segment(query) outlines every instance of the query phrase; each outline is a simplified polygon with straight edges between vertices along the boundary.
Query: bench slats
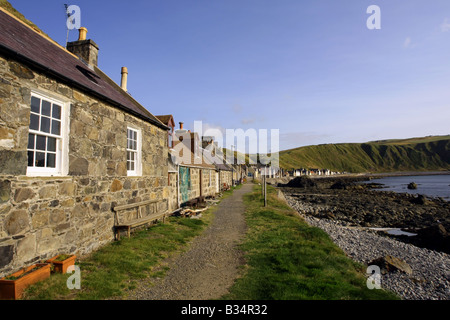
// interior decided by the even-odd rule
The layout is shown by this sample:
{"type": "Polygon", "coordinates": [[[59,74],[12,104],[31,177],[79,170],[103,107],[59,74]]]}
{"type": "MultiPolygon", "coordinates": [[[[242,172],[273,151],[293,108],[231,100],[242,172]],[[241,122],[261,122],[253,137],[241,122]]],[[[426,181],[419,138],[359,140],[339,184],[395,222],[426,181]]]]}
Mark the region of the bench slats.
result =
{"type": "Polygon", "coordinates": [[[164,213],[151,215],[140,219],[129,221],[131,222],[120,224],[121,225],[116,225],[116,227],[137,227],[145,224],[151,221],[153,221],[157,219],[162,217],[168,213],[166,212],[164,213]]]}
{"type": "Polygon", "coordinates": [[[142,206],[150,204],[159,202],[159,200],[149,200],[147,201],[146,201],[135,203],[119,206],[114,207],[114,209],[113,210],[117,212],[122,210],[131,209],[133,208],[142,206]]]}
{"type": "MultiPolygon", "coordinates": [[[[146,205],[160,202],[160,200],[148,200],[146,201],[119,206],[114,207],[113,209],[115,212],[115,226],[116,232],[118,236],[118,239],[120,239],[120,229],[126,228],[128,232],[128,237],[130,237],[131,228],[135,228],[146,224],[152,221],[156,220],[160,218],[164,218],[168,214],[168,210],[163,213],[152,214],[146,217],[142,217],[142,207],[146,206],[146,205]],[[138,218],[124,223],[119,222],[119,212],[123,210],[131,209],[136,208],[138,209],[138,218]]],[[[163,199],[162,201],[167,201],[167,199],[163,199]]]]}

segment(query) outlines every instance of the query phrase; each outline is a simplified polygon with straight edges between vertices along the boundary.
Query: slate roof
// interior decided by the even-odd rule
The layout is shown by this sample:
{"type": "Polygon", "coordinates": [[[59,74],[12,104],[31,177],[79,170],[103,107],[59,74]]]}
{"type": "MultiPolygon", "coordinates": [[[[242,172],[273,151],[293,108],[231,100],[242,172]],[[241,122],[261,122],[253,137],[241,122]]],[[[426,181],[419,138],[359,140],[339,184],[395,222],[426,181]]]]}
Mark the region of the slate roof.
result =
{"type": "Polygon", "coordinates": [[[28,26],[0,9],[0,53],[12,59],[28,65],[37,71],[42,72],[84,92],[95,96],[100,99],[159,127],[167,130],[169,128],[159,120],[108,77],[97,67],[91,68],[79,59],[60,46],[33,30],[28,26]]]}
{"type": "Polygon", "coordinates": [[[175,124],[172,115],[157,115],[156,118],[161,121],[161,122],[167,126],[170,126],[172,121],[172,125],[174,125],[175,124]]]}

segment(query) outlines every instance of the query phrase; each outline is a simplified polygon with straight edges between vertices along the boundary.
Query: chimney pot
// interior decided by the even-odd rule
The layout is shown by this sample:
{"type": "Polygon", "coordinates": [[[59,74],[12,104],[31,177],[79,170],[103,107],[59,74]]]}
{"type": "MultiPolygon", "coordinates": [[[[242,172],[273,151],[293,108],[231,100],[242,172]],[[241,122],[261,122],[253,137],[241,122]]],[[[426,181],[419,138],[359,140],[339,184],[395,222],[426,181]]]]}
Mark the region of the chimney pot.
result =
{"type": "Polygon", "coordinates": [[[86,40],[87,32],[88,31],[87,28],[83,27],[82,26],[79,30],[79,37],[78,41],[82,41],[86,40]]]}
{"type": "Polygon", "coordinates": [[[127,92],[127,83],[128,71],[126,67],[122,67],[121,74],[122,74],[121,81],[121,88],[125,91],[127,92]]]}
{"type": "Polygon", "coordinates": [[[183,130],[183,125],[184,123],[183,122],[179,122],[180,126],[180,130],[183,130]]]}

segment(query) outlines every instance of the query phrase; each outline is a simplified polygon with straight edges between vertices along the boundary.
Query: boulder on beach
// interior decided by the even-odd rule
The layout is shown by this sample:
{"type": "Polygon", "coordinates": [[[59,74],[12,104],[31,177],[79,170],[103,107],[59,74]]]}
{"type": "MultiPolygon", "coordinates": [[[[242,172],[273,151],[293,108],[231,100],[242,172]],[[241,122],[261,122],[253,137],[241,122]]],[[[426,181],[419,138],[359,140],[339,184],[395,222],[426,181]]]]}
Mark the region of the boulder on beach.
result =
{"type": "Polygon", "coordinates": [[[317,185],[313,180],[305,176],[300,176],[302,177],[297,177],[288,182],[286,186],[289,187],[295,188],[299,188],[316,187],[317,185]]]}
{"type": "Polygon", "coordinates": [[[424,228],[418,231],[419,236],[421,241],[421,245],[430,248],[448,253],[450,253],[450,235],[442,224],[436,224],[429,227],[424,228]]]}
{"type": "Polygon", "coordinates": [[[331,185],[330,189],[344,189],[344,190],[351,186],[352,184],[352,183],[341,181],[343,180],[340,180],[338,181],[332,185],[331,185]]]}
{"type": "Polygon", "coordinates": [[[430,204],[430,202],[427,198],[427,197],[421,194],[420,194],[416,197],[412,198],[411,202],[415,204],[422,205],[426,205],[430,204]]]}
{"type": "Polygon", "coordinates": [[[396,257],[390,255],[386,255],[388,256],[381,257],[374,260],[367,265],[376,265],[380,267],[382,273],[384,274],[390,272],[398,271],[403,272],[409,275],[412,275],[412,269],[409,264],[402,260],[396,257]]]}
{"type": "Polygon", "coordinates": [[[412,182],[408,184],[407,188],[411,190],[413,190],[417,189],[417,184],[414,182],[412,182]]]}

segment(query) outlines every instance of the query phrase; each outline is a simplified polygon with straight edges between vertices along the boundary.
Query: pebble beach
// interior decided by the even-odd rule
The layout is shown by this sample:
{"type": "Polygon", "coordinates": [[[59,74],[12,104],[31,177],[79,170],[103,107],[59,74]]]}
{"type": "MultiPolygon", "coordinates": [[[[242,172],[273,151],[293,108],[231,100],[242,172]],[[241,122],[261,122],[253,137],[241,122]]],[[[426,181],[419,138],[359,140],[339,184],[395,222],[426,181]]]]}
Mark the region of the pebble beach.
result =
{"type": "Polygon", "coordinates": [[[395,293],[405,300],[450,300],[450,255],[446,253],[419,247],[381,235],[375,231],[365,228],[354,226],[350,226],[346,223],[341,221],[315,217],[309,214],[318,209],[284,193],[285,200],[311,225],[320,228],[325,231],[336,244],[351,258],[366,265],[371,261],[384,256],[389,255],[399,258],[409,264],[413,271],[411,275],[398,271],[381,274],[381,287],[395,293]]]}

